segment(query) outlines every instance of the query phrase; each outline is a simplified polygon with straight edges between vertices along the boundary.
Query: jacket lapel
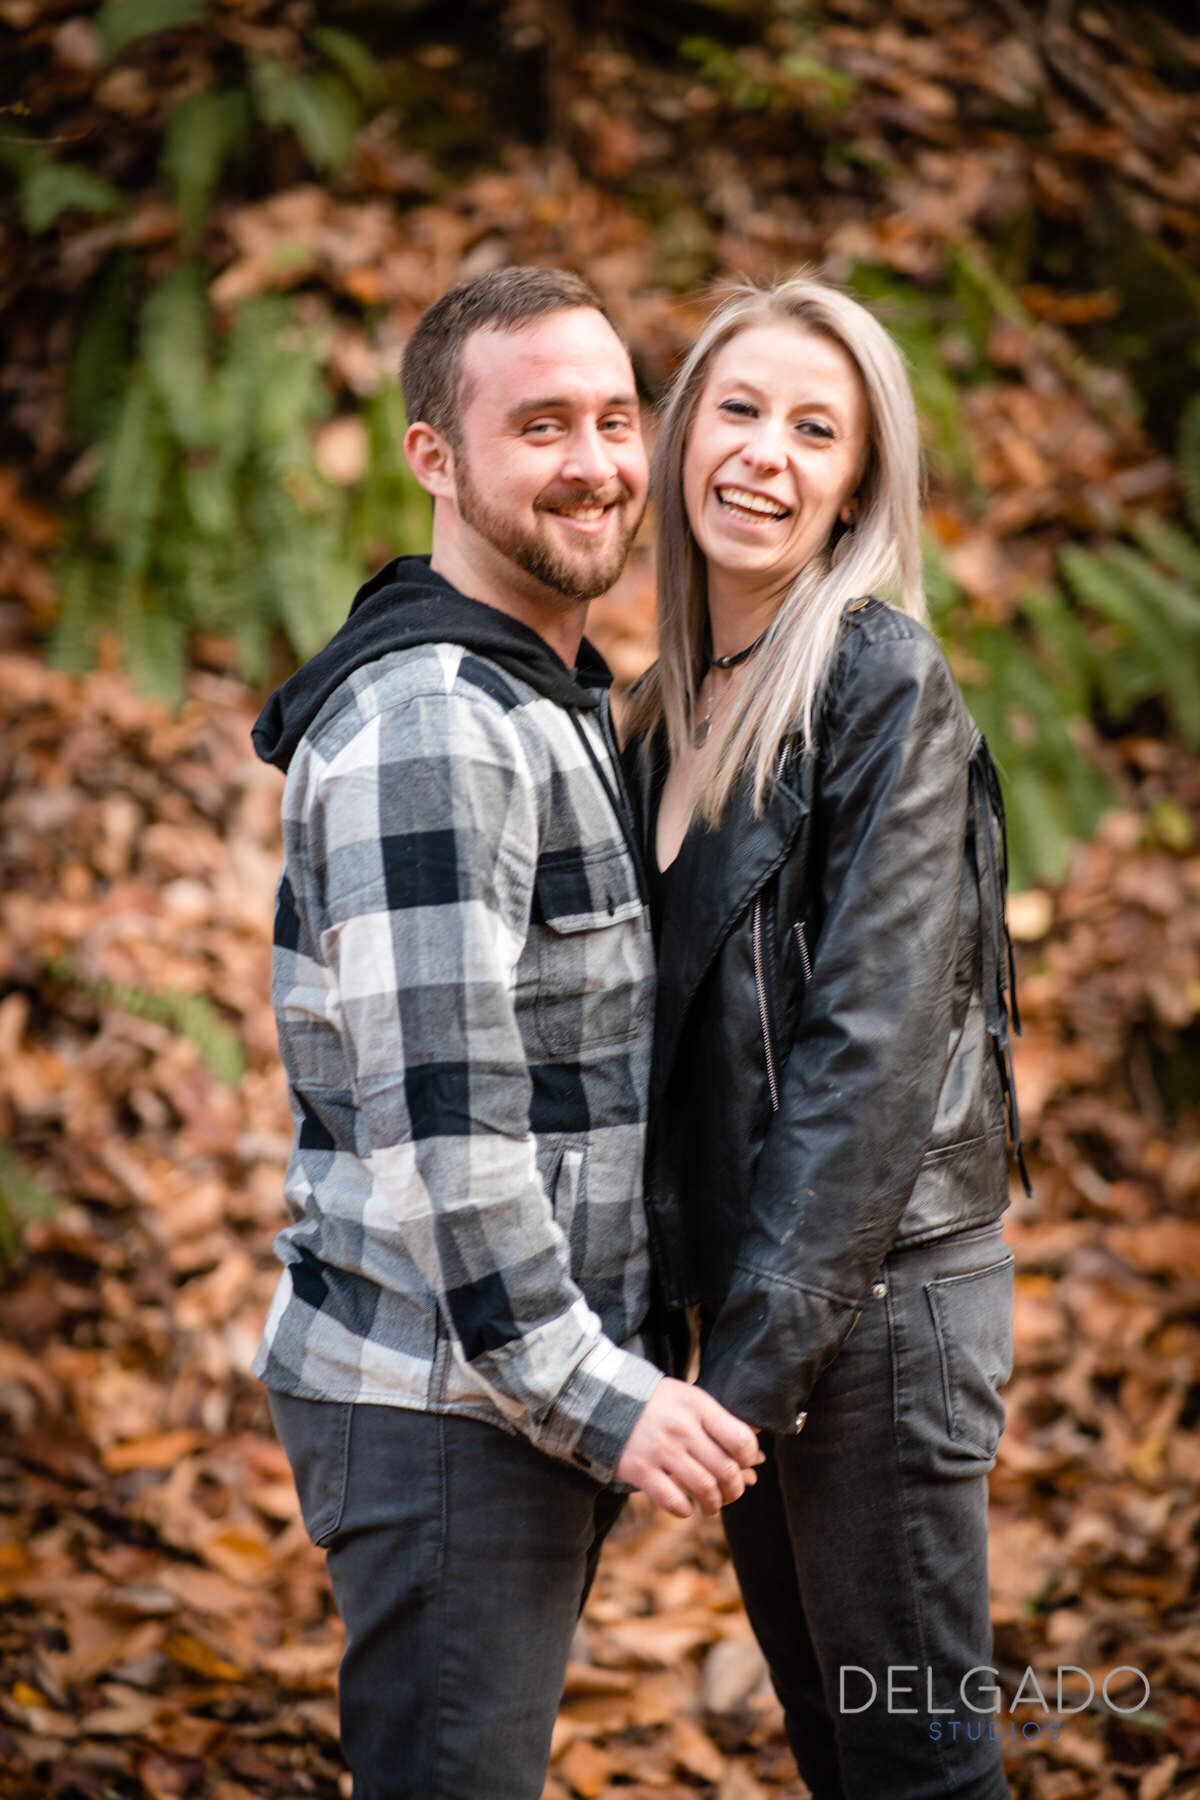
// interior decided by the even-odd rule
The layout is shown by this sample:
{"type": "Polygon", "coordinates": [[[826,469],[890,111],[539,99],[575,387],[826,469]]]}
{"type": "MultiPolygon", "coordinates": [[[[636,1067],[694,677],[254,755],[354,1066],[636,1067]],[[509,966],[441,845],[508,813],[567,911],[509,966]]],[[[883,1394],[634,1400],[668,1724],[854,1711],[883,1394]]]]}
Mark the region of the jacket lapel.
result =
{"type": "MultiPolygon", "coordinates": [[[[660,931],[659,994],[651,1087],[652,1095],[662,1094],[688,1007],[726,936],[776,870],[784,863],[811,804],[808,795],[778,781],[762,814],[755,817],[748,799],[736,797],[715,831],[697,824],[688,831],[671,872],[669,896],[660,931]]],[[[793,764],[788,774],[798,773],[807,790],[804,765],[793,764]]]]}

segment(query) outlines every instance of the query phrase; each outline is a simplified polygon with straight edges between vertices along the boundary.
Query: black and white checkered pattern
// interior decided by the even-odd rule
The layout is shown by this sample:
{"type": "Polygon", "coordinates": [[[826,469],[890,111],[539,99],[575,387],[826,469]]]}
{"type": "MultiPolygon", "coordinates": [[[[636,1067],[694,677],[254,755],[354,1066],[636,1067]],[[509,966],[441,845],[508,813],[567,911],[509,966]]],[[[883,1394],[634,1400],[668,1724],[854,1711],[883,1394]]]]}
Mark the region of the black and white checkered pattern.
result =
{"type": "Polygon", "coordinates": [[[607,1480],[659,1373],[637,1353],[648,1304],[649,1264],[641,1183],[654,979],[650,930],[629,846],[578,731],[606,770],[612,765],[596,713],[573,713],[495,664],[453,644],[399,650],[354,672],[322,710],[293,757],[283,800],[285,860],[277,894],[273,994],[296,1132],[285,1187],[292,1220],[275,1242],[284,1266],[254,1368],[272,1388],[312,1398],[372,1402],[476,1416],[524,1433],[537,1445],[607,1480]]]}

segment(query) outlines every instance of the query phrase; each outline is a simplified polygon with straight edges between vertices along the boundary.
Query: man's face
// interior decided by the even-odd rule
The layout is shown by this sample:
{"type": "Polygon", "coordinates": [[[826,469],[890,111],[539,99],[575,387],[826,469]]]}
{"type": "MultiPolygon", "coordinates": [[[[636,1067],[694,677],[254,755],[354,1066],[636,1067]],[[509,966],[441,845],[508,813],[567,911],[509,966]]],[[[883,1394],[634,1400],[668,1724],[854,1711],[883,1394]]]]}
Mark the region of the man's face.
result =
{"type": "Polygon", "coordinates": [[[640,431],[634,377],[627,353],[602,314],[586,307],[553,312],[514,330],[483,329],[474,333],[462,347],[459,444],[454,458],[457,512],[467,526],[540,588],[571,601],[587,601],[608,590],[619,577],[645,507],[649,471],[640,431]]]}

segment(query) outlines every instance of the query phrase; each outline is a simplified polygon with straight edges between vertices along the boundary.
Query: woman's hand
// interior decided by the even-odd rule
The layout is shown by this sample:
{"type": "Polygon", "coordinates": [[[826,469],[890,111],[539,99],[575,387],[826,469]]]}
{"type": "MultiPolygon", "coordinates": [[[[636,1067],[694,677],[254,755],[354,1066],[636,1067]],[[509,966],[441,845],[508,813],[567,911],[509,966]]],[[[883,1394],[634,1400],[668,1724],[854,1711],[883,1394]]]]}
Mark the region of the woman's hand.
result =
{"type": "Polygon", "coordinates": [[[667,1512],[684,1519],[691,1516],[694,1500],[705,1514],[714,1515],[741,1496],[746,1486],[755,1484],[754,1466],[764,1460],[755,1432],[704,1391],[666,1376],[653,1391],[628,1441],[615,1472],[618,1478],[646,1493],[667,1512]]]}

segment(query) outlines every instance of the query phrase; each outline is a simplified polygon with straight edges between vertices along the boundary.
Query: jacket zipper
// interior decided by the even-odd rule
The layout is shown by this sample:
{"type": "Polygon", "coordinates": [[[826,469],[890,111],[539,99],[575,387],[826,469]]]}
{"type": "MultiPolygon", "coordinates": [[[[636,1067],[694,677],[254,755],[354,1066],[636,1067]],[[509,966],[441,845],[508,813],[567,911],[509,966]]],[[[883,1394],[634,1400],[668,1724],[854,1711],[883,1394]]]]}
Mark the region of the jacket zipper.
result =
{"type": "Polygon", "coordinates": [[[766,1070],[772,1112],[777,1113],[779,1109],[778,1089],[773,1054],[770,1041],[763,963],[762,942],[762,899],[760,894],[754,902],[752,924],[754,969],[764,1049],[766,1070]]]}
{"type": "Polygon", "coordinates": [[[805,924],[803,920],[795,921],[793,928],[798,942],[804,979],[806,984],[812,980],[812,968],[806,939],[805,924]]]}

